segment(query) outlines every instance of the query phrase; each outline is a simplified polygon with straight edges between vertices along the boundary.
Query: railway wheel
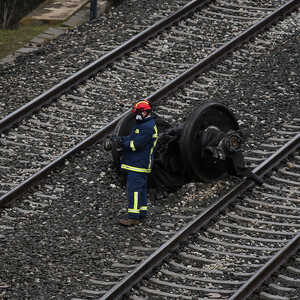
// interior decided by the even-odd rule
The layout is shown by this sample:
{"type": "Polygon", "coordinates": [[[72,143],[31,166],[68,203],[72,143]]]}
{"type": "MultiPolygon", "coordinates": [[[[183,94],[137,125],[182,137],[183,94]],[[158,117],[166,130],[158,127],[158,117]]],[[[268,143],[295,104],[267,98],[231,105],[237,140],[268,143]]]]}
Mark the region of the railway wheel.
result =
{"type": "Polygon", "coordinates": [[[221,132],[226,132],[230,130],[238,130],[239,128],[237,121],[232,113],[228,108],[221,104],[213,102],[209,102],[200,105],[189,115],[183,127],[183,128],[180,140],[180,146],[181,156],[186,169],[193,180],[200,181],[209,181],[221,179],[228,175],[226,168],[225,160],[216,159],[211,154],[202,150],[221,132]]]}

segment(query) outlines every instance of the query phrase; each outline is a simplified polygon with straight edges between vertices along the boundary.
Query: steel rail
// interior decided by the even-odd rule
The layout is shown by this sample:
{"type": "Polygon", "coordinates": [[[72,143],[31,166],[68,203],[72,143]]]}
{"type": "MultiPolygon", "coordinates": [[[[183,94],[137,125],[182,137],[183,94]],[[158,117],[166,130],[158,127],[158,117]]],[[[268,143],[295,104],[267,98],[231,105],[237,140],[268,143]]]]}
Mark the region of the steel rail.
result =
{"type": "MultiPolygon", "coordinates": [[[[251,27],[243,33],[234,38],[226,44],[218,49],[207,57],[202,60],[194,66],[183,73],[146,98],[154,103],[166,96],[171,92],[176,90],[190,80],[205,70],[212,64],[217,62],[222,57],[232,51],[237,47],[280,18],[299,6],[299,1],[293,0],[278,9],[261,21],[251,27]]],[[[104,138],[107,134],[113,130],[117,123],[122,117],[130,112],[130,110],[128,110],[104,127],[100,129],[80,143],[75,146],[61,156],[27,179],[22,183],[7,193],[0,197],[0,209],[7,207],[20,196],[39,182],[52,171],[59,166],[71,155],[81,151],[104,138]]]]}
{"type": "Polygon", "coordinates": [[[81,82],[87,79],[107,66],[131,51],[155,36],[166,28],[168,28],[194,11],[202,7],[212,0],[193,0],[172,14],[162,19],[111,51],[61,82],[13,112],[0,120],[0,133],[7,129],[11,128],[15,124],[42,107],[77,85],[81,82]]]}
{"type": "Polygon", "coordinates": [[[282,6],[263,19],[257,23],[253,25],[245,31],[231,40],[227,43],[213,52],[205,58],[183,73],[155,92],[147,98],[150,101],[154,102],[166,96],[170,93],[176,91],[179,87],[188,82],[194,79],[196,75],[198,75],[202,72],[209,68],[213,64],[214,64],[223,57],[232,52],[238,47],[252,38],[258,33],[263,31],[269,27],[280,19],[288,14],[298,7],[300,6],[299,0],[292,0],[282,6]]]}
{"type": "Polygon", "coordinates": [[[116,118],[108,124],[78,144],[73,147],[30,177],[14,188],[5,194],[4,196],[0,197],[0,210],[7,207],[11,206],[16,199],[23,194],[28,191],[28,189],[36,185],[49,174],[64,163],[64,161],[74,154],[84,150],[93,144],[104,139],[104,137],[112,131],[120,119],[130,111],[126,111],[121,115],[116,118]]]}
{"type": "Polygon", "coordinates": [[[241,300],[248,299],[249,296],[264,282],[287,260],[300,248],[300,233],[299,233],[293,238],[276,254],[243,285],[238,289],[234,295],[229,298],[229,300],[241,300]]]}
{"type": "MultiPolygon", "coordinates": [[[[208,223],[211,219],[217,215],[238,197],[255,183],[249,179],[244,179],[206,210],[193,220],[191,221],[177,233],[153,253],[138,266],[127,275],[117,284],[98,300],[114,300],[119,299],[130,289],[144,277],[148,274],[175,250],[184,241],[192,234],[199,230],[203,226],[208,223]]],[[[267,172],[273,168],[289,155],[294,152],[300,147],[300,133],[293,138],[278,150],[264,162],[252,171],[260,177],[264,176],[267,172]]]]}

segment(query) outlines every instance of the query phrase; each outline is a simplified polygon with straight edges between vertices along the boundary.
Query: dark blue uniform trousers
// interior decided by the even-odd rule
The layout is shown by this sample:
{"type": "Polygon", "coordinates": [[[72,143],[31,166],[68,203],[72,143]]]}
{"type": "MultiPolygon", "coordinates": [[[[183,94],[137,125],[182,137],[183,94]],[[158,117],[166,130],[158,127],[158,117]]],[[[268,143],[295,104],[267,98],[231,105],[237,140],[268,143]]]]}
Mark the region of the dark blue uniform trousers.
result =
{"type": "Polygon", "coordinates": [[[141,217],[146,217],[147,213],[147,183],[148,175],[147,173],[128,171],[127,178],[127,188],[126,186],[128,201],[129,199],[128,212],[128,218],[134,219],[138,219],[141,217]]]}

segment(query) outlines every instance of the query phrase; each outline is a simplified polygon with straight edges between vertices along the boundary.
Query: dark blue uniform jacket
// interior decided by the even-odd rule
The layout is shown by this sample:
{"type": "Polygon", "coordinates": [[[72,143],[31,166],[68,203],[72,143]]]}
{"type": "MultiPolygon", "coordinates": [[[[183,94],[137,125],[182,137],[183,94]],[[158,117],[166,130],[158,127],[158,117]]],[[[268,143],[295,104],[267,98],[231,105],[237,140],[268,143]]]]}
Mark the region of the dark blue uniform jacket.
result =
{"type": "Polygon", "coordinates": [[[157,128],[154,120],[152,116],[141,120],[136,120],[136,123],[130,132],[129,136],[122,137],[123,145],[124,147],[122,155],[123,155],[121,168],[125,170],[137,172],[150,173],[152,168],[154,152],[158,136],[157,128]]]}

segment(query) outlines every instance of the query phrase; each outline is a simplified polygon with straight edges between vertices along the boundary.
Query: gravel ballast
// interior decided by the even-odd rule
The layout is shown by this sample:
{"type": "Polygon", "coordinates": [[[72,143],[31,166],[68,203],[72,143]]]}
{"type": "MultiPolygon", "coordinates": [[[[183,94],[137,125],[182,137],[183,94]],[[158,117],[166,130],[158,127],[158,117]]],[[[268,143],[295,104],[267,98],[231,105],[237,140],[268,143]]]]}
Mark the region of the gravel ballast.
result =
{"type": "Polygon", "coordinates": [[[10,64],[0,65],[0,114],[1,118],[18,108],[69,76],[129,39],[140,32],[144,28],[148,27],[173,11],[178,7],[177,2],[183,4],[190,1],[173,1],[169,0],[155,1],[145,1],[132,0],[125,3],[106,14],[101,16],[96,22],[86,23],[73,29],[53,40],[49,44],[45,45],[35,52],[17,57],[16,61],[10,64]]]}
{"type": "MultiPolygon", "coordinates": [[[[1,240],[0,294],[2,299],[71,299],[79,290],[91,288],[90,279],[100,278],[103,271],[111,268],[112,261],[119,262],[121,253],[131,252],[132,246],[158,247],[164,239],[158,232],[162,223],[168,222],[171,216],[186,207],[197,209],[205,208],[238,179],[233,178],[213,183],[189,183],[175,194],[171,194],[161,199],[151,199],[149,207],[149,217],[147,222],[135,228],[125,228],[118,225],[117,220],[125,215],[127,202],[123,186],[111,165],[111,155],[105,152],[98,143],[79,155],[75,156],[49,178],[46,183],[38,188],[41,194],[51,194],[53,199],[46,198],[45,202],[48,206],[35,206],[23,200],[31,200],[29,194],[23,197],[22,207],[33,210],[26,214],[20,213],[18,218],[9,222],[18,225],[11,232],[7,232],[1,240]]],[[[299,53],[300,45],[299,36],[294,28],[299,29],[299,22],[292,18],[290,35],[284,35],[271,47],[264,49],[240,70],[231,72],[235,75],[207,88],[208,100],[220,101],[234,111],[242,128],[248,135],[245,145],[246,153],[281,129],[283,121],[287,122],[299,116],[299,53]]],[[[60,56],[66,57],[71,53],[63,49],[73,48],[65,41],[78,34],[86,38],[85,30],[97,30],[90,24],[71,31],[71,37],[64,36],[43,49],[36,54],[27,55],[17,60],[14,65],[1,67],[2,80],[7,80],[11,82],[11,78],[19,72],[14,89],[17,94],[26,86],[23,100],[31,99],[33,94],[39,94],[33,83],[38,87],[44,85],[33,75],[34,80],[26,79],[23,85],[19,79],[35,72],[43,74],[52,60],[54,65],[60,63],[56,49],[60,43],[65,42],[63,48],[59,50],[60,56]]],[[[145,8],[144,12],[152,13],[156,7],[146,6],[148,1],[130,1],[123,14],[133,14],[138,5],[145,8]]],[[[111,22],[114,18],[110,17],[104,20],[106,31],[117,24],[111,22]]],[[[86,61],[76,64],[76,68],[85,65],[86,61]]],[[[11,102],[14,98],[13,92],[9,97],[11,102]]],[[[88,55],[87,61],[96,58],[88,55]]],[[[37,200],[43,203],[43,195],[37,200]]],[[[50,85],[60,78],[55,78],[50,85]]],[[[162,4],[169,1],[158,1],[162,4]]],[[[47,76],[52,77],[50,70],[47,76]]],[[[0,92],[4,95],[5,89],[0,92]]]]}

